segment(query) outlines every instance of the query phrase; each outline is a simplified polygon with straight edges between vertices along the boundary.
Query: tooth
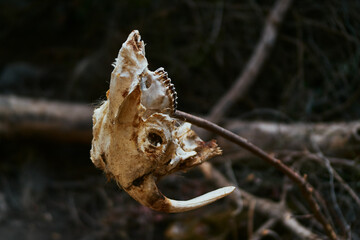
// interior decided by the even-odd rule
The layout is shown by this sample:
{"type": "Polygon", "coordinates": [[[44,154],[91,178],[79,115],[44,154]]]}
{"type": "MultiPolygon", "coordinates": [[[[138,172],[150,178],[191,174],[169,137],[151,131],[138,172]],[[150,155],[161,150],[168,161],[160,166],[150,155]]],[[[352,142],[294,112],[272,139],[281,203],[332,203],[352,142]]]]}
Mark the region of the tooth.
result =
{"type": "Polygon", "coordinates": [[[159,67],[159,68],[155,70],[155,73],[157,73],[165,70],[164,69],[163,67],[159,67]]]}
{"type": "Polygon", "coordinates": [[[195,198],[185,201],[180,201],[176,200],[168,199],[170,203],[171,206],[170,211],[173,212],[182,212],[187,211],[198,208],[211,203],[215,201],[228,195],[234,191],[235,187],[231,186],[227,187],[224,187],[210,192],[195,198]]]}

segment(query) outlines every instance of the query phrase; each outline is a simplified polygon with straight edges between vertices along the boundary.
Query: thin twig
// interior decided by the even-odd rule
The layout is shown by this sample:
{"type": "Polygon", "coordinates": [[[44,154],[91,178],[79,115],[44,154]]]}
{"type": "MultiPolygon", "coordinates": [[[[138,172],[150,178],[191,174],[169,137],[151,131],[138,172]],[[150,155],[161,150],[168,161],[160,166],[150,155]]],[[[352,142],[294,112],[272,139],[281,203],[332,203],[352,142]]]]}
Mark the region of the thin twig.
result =
{"type": "MultiPolygon", "coordinates": [[[[280,154],[285,155],[283,154],[288,155],[293,158],[298,157],[304,157],[307,159],[317,162],[317,163],[324,164],[323,158],[322,158],[317,154],[306,151],[285,151],[280,154]]],[[[360,208],[360,199],[358,195],[344,180],[334,168],[332,168],[333,173],[335,178],[342,186],[354,200],[359,208],[360,208]]],[[[322,155],[329,161],[331,165],[340,164],[338,165],[354,168],[356,167],[356,161],[348,160],[349,159],[332,158],[322,155]]],[[[227,157],[227,159],[233,160],[232,159],[232,158],[227,157]]]]}
{"type": "Polygon", "coordinates": [[[260,240],[262,236],[263,236],[266,231],[267,230],[271,228],[272,226],[276,224],[277,220],[278,219],[272,218],[271,218],[268,220],[260,227],[258,229],[253,235],[250,239],[251,240],[260,240]]]}
{"type": "Polygon", "coordinates": [[[346,233],[347,239],[351,239],[351,228],[349,224],[347,222],[344,216],[338,203],[338,202],[335,191],[334,180],[334,170],[331,165],[329,160],[321,153],[319,151],[319,157],[323,158],[324,162],[324,164],[329,173],[330,177],[329,181],[330,189],[330,193],[331,199],[333,203],[333,206],[337,215],[338,220],[341,224],[342,229],[344,229],[346,233]]]}
{"type": "Polygon", "coordinates": [[[251,203],[250,201],[248,212],[248,223],[247,227],[248,237],[249,240],[251,239],[253,235],[254,225],[254,215],[256,203],[256,201],[252,201],[251,203]]]}
{"type": "Polygon", "coordinates": [[[315,218],[321,223],[328,237],[334,240],[338,238],[332,226],[331,225],[321,212],[320,208],[318,204],[315,200],[313,196],[313,187],[302,177],[296,172],[284,164],[280,160],[269,155],[261,149],[254,145],[246,139],[243,138],[213,123],[202,118],[197,117],[193,115],[178,110],[172,115],[177,118],[191,123],[197,126],[208,130],[216,134],[221,136],[226,139],[239,145],[270,164],[282,172],[294,182],[298,185],[301,190],[303,195],[307,201],[314,214],[315,218]]]}
{"type": "Polygon", "coordinates": [[[330,192],[331,200],[332,200],[335,212],[339,221],[346,233],[348,239],[352,238],[351,237],[351,228],[349,224],[347,222],[339,206],[336,195],[335,191],[334,180],[334,170],[330,163],[329,159],[327,159],[321,151],[319,147],[314,143],[313,142],[313,146],[317,153],[317,155],[322,161],[329,173],[329,178],[330,192]]]}
{"type": "Polygon", "coordinates": [[[357,204],[359,208],[360,206],[360,199],[358,195],[354,191],[344,180],[337,172],[338,171],[333,170],[334,177],[336,178],[336,179],[343,187],[349,194],[354,200],[357,204]]]}

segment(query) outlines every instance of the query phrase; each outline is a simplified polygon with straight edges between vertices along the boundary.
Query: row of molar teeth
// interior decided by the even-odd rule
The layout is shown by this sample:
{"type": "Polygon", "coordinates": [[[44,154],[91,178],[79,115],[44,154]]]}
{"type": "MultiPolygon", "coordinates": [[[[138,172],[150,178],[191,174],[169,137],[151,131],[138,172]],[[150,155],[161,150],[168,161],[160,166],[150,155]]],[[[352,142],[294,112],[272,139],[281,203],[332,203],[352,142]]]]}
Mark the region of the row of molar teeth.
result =
{"type": "Polygon", "coordinates": [[[155,69],[155,74],[158,75],[159,75],[160,80],[163,82],[166,87],[170,92],[169,93],[172,98],[172,99],[174,110],[175,111],[177,107],[177,99],[178,99],[174,84],[171,83],[171,79],[168,77],[168,73],[164,70],[165,69],[161,67],[156,70],[155,69]]]}

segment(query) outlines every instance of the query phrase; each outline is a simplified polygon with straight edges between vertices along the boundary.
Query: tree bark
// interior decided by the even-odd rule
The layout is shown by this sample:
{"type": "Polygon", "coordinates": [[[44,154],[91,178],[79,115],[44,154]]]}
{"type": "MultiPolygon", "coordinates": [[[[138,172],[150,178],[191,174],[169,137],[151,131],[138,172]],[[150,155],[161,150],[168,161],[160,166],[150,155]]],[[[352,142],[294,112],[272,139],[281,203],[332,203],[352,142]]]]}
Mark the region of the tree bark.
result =
{"type": "MultiPolygon", "coordinates": [[[[224,123],[225,128],[245,138],[266,151],[272,151],[287,150],[302,151],[307,150],[311,152],[316,152],[316,149],[320,149],[326,156],[333,157],[354,158],[360,154],[360,121],[331,123],[309,123],[311,124],[299,123],[289,124],[270,122],[247,122],[235,120],[229,120],[224,123]]],[[[220,138],[219,143],[225,152],[229,152],[238,151],[238,146],[220,138]]]]}
{"type": "Polygon", "coordinates": [[[91,123],[93,109],[90,105],[80,104],[74,104],[43,100],[38,100],[27,98],[22,98],[14,96],[0,96],[0,136],[3,138],[15,138],[22,137],[39,138],[58,141],[84,143],[90,143],[92,138],[91,128],[92,122],[91,123]]]}
{"type": "MultiPolygon", "coordinates": [[[[94,107],[89,104],[74,104],[43,100],[38,100],[13,96],[0,96],[0,136],[3,138],[16,138],[20,137],[39,138],[49,140],[90,144],[92,137],[91,127],[92,125],[92,114],[94,107]]],[[[315,143],[327,156],[352,158],[360,154],[360,121],[332,123],[314,123],[308,124],[302,123],[288,124],[272,122],[246,122],[232,119],[224,121],[224,127],[254,143],[254,144],[267,151],[290,150],[302,151],[307,149],[311,151],[315,143]]],[[[219,137],[219,142],[225,153],[239,152],[239,148],[235,145],[219,137]]]]}

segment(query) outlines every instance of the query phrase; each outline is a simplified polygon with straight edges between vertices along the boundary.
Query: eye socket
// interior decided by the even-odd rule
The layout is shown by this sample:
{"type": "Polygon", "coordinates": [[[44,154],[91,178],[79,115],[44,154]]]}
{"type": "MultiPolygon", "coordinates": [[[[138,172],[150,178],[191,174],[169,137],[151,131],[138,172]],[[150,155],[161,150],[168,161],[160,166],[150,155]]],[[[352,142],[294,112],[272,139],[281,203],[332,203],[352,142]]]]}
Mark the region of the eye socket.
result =
{"type": "Polygon", "coordinates": [[[152,133],[149,133],[147,137],[149,142],[150,142],[150,144],[156,147],[160,146],[163,142],[163,140],[160,135],[159,135],[155,133],[151,132],[152,133]]]}
{"type": "Polygon", "coordinates": [[[146,121],[139,126],[137,136],[137,148],[144,154],[156,160],[161,156],[167,152],[167,150],[173,141],[172,136],[173,122],[164,115],[158,113],[154,113],[148,117],[146,121]]]}

